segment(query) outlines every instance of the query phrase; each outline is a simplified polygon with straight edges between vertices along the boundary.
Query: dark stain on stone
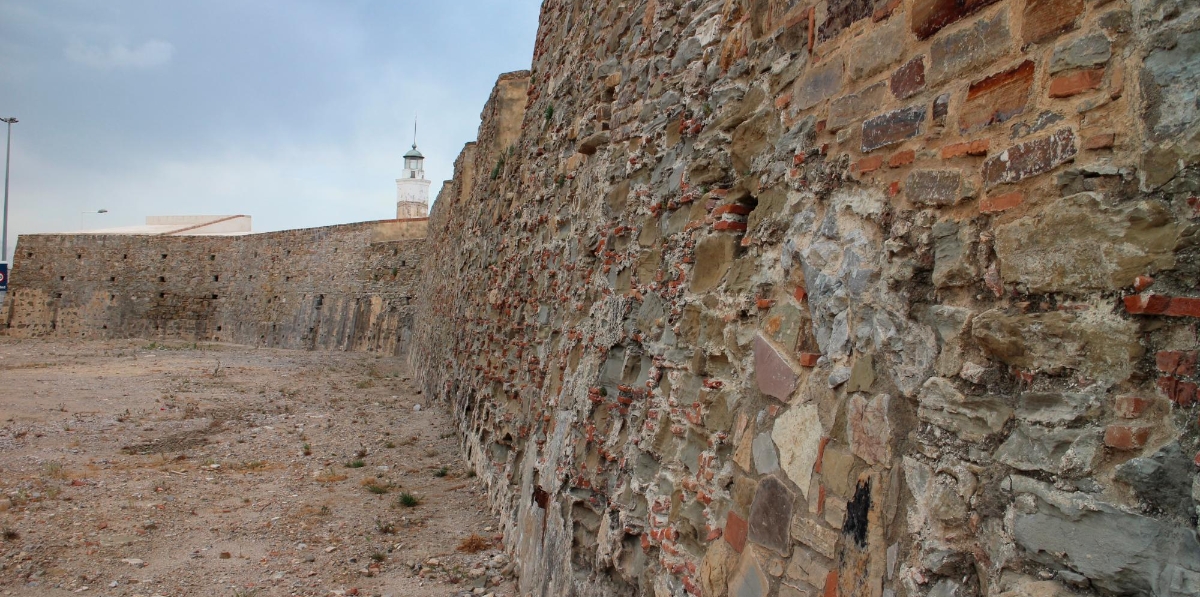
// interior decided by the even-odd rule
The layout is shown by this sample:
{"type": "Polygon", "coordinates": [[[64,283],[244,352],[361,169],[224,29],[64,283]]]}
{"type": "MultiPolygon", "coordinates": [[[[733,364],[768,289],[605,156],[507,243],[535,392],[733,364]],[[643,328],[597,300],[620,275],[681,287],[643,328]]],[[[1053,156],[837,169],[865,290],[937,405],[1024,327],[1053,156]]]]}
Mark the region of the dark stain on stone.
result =
{"type": "Polygon", "coordinates": [[[865,549],[868,529],[868,516],[871,506],[871,494],[870,479],[858,484],[853,498],[847,505],[846,514],[842,529],[844,534],[852,538],[860,549],[865,549]]]}

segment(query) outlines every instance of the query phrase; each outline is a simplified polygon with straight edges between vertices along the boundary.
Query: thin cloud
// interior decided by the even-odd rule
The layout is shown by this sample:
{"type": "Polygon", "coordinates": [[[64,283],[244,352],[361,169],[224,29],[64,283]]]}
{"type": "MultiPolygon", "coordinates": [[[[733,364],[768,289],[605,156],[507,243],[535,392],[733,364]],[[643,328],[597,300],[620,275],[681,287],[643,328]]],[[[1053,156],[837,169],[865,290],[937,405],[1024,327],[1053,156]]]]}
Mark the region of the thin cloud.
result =
{"type": "Polygon", "coordinates": [[[175,49],[171,43],[152,39],[134,48],[122,43],[112,43],[106,47],[75,40],[64,49],[65,56],[73,62],[101,70],[118,69],[141,69],[157,67],[169,63],[173,56],[175,49]]]}

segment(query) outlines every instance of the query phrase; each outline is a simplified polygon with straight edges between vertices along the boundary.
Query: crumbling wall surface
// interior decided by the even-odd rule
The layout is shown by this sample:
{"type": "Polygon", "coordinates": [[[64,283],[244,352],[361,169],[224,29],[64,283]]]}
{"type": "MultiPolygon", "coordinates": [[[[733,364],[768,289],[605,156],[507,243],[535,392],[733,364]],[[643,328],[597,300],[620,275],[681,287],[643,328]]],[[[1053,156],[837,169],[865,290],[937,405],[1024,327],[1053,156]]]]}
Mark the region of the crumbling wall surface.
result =
{"type": "Polygon", "coordinates": [[[413,284],[423,256],[423,222],[386,221],[238,236],[22,235],[15,256],[14,281],[7,311],[7,334],[15,337],[166,338],[228,342],[287,348],[355,350],[399,354],[405,349],[411,327],[413,284]]]}
{"type": "Polygon", "coordinates": [[[503,77],[486,108],[478,142],[466,148],[433,211],[429,241],[436,255],[422,273],[412,357],[427,390],[454,405],[469,456],[506,520],[505,539],[518,558],[525,594],[766,596],[1191,595],[1199,593],[1196,319],[1200,314],[1198,119],[1200,4],[1178,0],[723,0],[546,1],[531,71],[503,77]],[[524,106],[510,101],[524,87],[524,106]]]}

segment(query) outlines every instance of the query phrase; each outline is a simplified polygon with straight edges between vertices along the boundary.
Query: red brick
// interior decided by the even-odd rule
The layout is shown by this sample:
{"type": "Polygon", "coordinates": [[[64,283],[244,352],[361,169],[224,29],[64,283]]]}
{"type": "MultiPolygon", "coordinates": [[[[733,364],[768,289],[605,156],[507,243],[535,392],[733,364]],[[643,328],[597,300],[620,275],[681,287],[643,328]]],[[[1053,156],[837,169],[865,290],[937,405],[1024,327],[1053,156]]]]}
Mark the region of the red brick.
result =
{"type": "Polygon", "coordinates": [[[823,597],[838,597],[838,573],[837,569],[833,569],[828,573],[823,591],[823,597]]]}
{"type": "Polygon", "coordinates": [[[1186,376],[1190,376],[1194,375],[1198,355],[1196,351],[1159,351],[1156,355],[1156,364],[1159,370],[1170,375],[1186,376]]]}
{"type": "Polygon", "coordinates": [[[1165,376],[1158,379],[1158,387],[1166,396],[1170,400],[1181,407],[1189,407],[1196,401],[1197,385],[1193,383],[1182,381],[1174,377],[1165,376]]]}
{"type": "Polygon", "coordinates": [[[889,167],[896,168],[906,165],[912,164],[915,160],[915,150],[905,150],[892,155],[889,159],[888,162],[889,167]]]}
{"type": "Polygon", "coordinates": [[[960,128],[964,131],[980,129],[989,125],[1004,122],[1022,113],[1027,103],[1034,79],[1035,67],[1032,61],[1027,60],[1014,68],[994,74],[970,85],[960,121],[960,128]]]}
{"type": "Polygon", "coordinates": [[[1024,20],[1023,39],[1025,43],[1037,43],[1049,40],[1067,31],[1073,30],[1077,25],[1078,17],[1084,12],[1084,0],[1027,0],[1024,12],[1024,20]]]}
{"type": "Polygon", "coordinates": [[[889,79],[889,87],[893,95],[899,99],[904,99],[912,96],[924,88],[926,83],[925,76],[924,56],[917,56],[907,62],[896,70],[889,79]]]}
{"type": "Polygon", "coordinates": [[[1169,297],[1151,294],[1149,295],[1133,295],[1124,297],[1123,301],[1127,312],[1131,314],[1160,315],[1164,313],[1171,301],[1169,297]]]}
{"type": "Polygon", "coordinates": [[[1119,396],[1114,402],[1114,410],[1117,416],[1126,419],[1133,419],[1139,417],[1151,404],[1150,400],[1139,396],[1119,396]]]}
{"type": "Polygon", "coordinates": [[[1139,275],[1134,279],[1133,287],[1137,292],[1141,292],[1152,285],[1154,282],[1154,278],[1147,275],[1139,275]]]}
{"type": "Polygon", "coordinates": [[[951,159],[964,156],[986,156],[990,146],[990,140],[986,139],[957,143],[944,146],[941,150],[941,157],[944,159],[951,159]]]}
{"type": "Polygon", "coordinates": [[[807,296],[807,292],[805,286],[799,286],[795,289],[793,297],[798,301],[802,301],[805,300],[807,296]]]}
{"type": "Polygon", "coordinates": [[[1132,450],[1140,448],[1144,446],[1150,435],[1150,428],[1146,427],[1114,424],[1108,426],[1105,431],[1104,440],[1105,445],[1116,450],[1132,450]]]}
{"type": "Polygon", "coordinates": [[[727,521],[724,530],[724,538],[739,554],[743,551],[747,540],[748,526],[747,521],[731,510],[727,517],[727,521]]]}
{"type": "Polygon", "coordinates": [[[1113,147],[1115,143],[1115,133],[1108,133],[1089,136],[1084,138],[1082,145],[1083,149],[1088,150],[1092,150],[1109,149],[1113,147]]]}
{"type": "Polygon", "coordinates": [[[859,174],[865,174],[878,169],[883,165],[883,158],[880,156],[872,156],[856,162],[851,166],[851,170],[859,174]]]}
{"type": "Polygon", "coordinates": [[[790,104],[792,97],[792,93],[785,93],[776,98],[775,102],[775,106],[777,110],[783,110],[790,104]]]}
{"type": "Polygon", "coordinates": [[[747,228],[747,223],[742,222],[727,221],[723,220],[715,223],[714,222],[713,229],[717,231],[745,231],[747,228]]]}
{"type": "Polygon", "coordinates": [[[1054,98],[1066,98],[1099,88],[1102,83],[1104,72],[1103,68],[1077,71],[1051,79],[1049,89],[1049,97],[1054,98]]]}
{"type": "Polygon", "coordinates": [[[764,310],[769,309],[773,306],[775,301],[770,299],[757,299],[756,303],[757,309],[764,310]]]}
{"type": "Polygon", "coordinates": [[[719,216],[728,213],[739,215],[749,215],[752,210],[750,206],[740,203],[732,203],[718,206],[712,210],[712,215],[719,216]]]}
{"type": "Polygon", "coordinates": [[[1000,195],[986,197],[980,201],[979,210],[984,213],[989,213],[1003,211],[1018,206],[1023,203],[1024,195],[1021,191],[1016,191],[1000,195]]]}
{"type": "Polygon", "coordinates": [[[912,6],[912,30],[919,39],[926,39],[939,31],[943,28],[995,2],[997,0],[915,0],[912,6]]]}
{"type": "Polygon", "coordinates": [[[1165,315],[1174,316],[1200,317],[1200,298],[1182,297],[1174,297],[1170,299],[1170,303],[1164,313],[1165,315]]]}
{"type": "Polygon", "coordinates": [[[799,360],[801,365],[805,367],[814,367],[819,359],[822,355],[819,353],[805,352],[800,354],[799,360]]]}

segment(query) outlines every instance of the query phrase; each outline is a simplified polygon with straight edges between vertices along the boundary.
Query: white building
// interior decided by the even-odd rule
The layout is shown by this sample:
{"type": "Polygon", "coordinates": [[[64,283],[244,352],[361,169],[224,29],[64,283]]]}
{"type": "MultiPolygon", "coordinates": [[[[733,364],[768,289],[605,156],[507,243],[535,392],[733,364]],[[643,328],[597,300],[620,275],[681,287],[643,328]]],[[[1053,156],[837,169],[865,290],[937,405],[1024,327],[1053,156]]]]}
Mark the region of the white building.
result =
{"type": "Polygon", "coordinates": [[[429,194],[431,182],[425,178],[423,166],[424,156],[418,151],[415,141],[411,150],[404,155],[404,170],[403,177],[396,180],[397,188],[397,219],[427,218],[429,209],[429,194]]]}
{"type": "Polygon", "coordinates": [[[146,216],[145,225],[120,227],[79,232],[78,234],[113,235],[192,236],[238,236],[252,233],[252,221],[249,215],[194,215],[190,216],[146,216]]]}

